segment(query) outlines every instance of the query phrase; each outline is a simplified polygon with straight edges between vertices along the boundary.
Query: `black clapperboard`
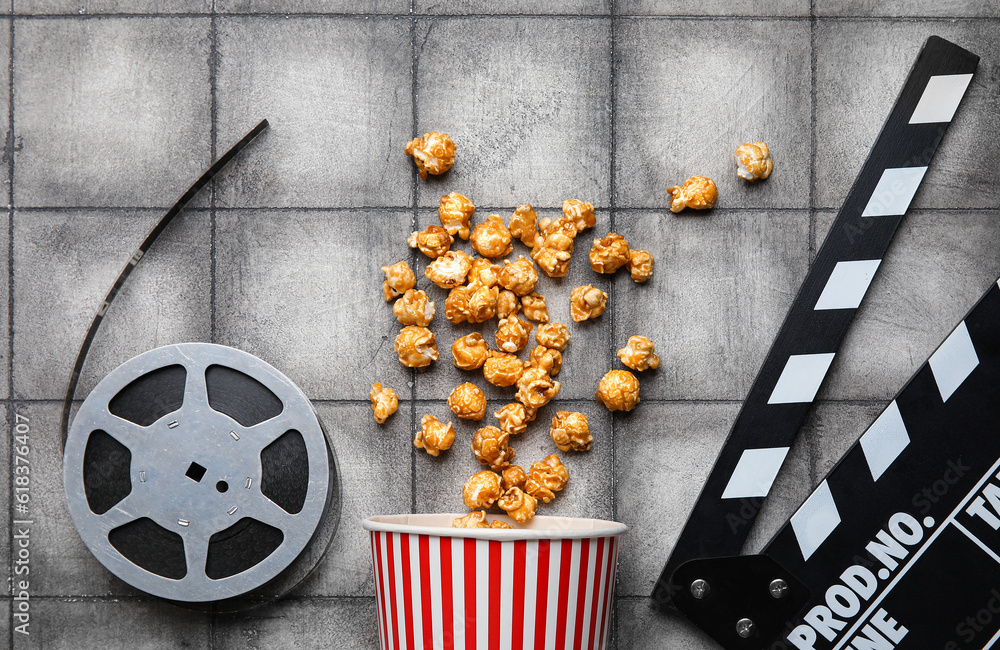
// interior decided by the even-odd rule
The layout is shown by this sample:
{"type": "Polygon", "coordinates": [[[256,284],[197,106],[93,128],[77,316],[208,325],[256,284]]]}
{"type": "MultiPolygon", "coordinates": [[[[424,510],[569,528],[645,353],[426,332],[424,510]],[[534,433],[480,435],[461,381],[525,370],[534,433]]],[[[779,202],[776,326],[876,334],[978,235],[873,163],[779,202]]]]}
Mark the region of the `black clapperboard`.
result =
{"type": "Polygon", "coordinates": [[[758,556],[738,556],[751,526],[730,526],[734,518],[752,523],[804,421],[854,315],[972,79],[980,58],[942,38],[930,37],[926,43],[781,328],[652,595],[656,608],[679,610],[727,649],[785,648],[802,650],[987,649],[1000,641],[1000,283],[993,284],[758,556]]]}

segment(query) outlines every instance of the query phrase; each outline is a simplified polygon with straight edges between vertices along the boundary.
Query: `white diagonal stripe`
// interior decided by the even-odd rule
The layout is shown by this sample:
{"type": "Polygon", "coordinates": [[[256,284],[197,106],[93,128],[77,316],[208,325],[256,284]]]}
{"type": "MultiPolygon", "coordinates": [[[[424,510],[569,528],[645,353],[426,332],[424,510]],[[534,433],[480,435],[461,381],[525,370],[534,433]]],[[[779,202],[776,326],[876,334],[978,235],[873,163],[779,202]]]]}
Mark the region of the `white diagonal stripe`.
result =
{"type": "Polygon", "coordinates": [[[791,518],[790,522],[794,533],[803,555],[804,560],[808,560],[811,556],[827,538],[841,521],[840,515],[827,482],[824,480],[791,518]]]}
{"type": "Polygon", "coordinates": [[[884,472],[895,460],[909,443],[910,439],[901,417],[897,403],[893,401],[868,429],[860,439],[861,446],[874,480],[877,481],[884,472]]]}
{"type": "Polygon", "coordinates": [[[877,259],[838,262],[834,268],[814,308],[816,310],[847,309],[856,309],[860,304],[881,261],[877,259]]]}
{"type": "Polygon", "coordinates": [[[834,358],[835,353],[822,353],[820,354],[794,355],[790,356],[768,400],[768,404],[795,403],[812,402],[834,358]]]}
{"type": "Polygon", "coordinates": [[[862,214],[862,217],[901,215],[905,213],[928,167],[918,167],[892,168],[884,170],[862,214]]]}
{"type": "Polygon", "coordinates": [[[966,323],[963,320],[932,355],[929,360],[929,364],[938,387],[943,401],[947,401],[964,380],[979,364],[979,359],[970,337],[966,323]]]}
{"type": "Polygon", "coordinates": [[[960,103],[974,74],[936,75],[930,78],[918,103],[909,121],[909,124],[950,122],[960,103]]]}
{"type": "Polygon", "coordinates": [[[722,495],[723,499],[754,497],[766,497],[781,466],[788,452],[788,447],[745,449],[722,495]]]}

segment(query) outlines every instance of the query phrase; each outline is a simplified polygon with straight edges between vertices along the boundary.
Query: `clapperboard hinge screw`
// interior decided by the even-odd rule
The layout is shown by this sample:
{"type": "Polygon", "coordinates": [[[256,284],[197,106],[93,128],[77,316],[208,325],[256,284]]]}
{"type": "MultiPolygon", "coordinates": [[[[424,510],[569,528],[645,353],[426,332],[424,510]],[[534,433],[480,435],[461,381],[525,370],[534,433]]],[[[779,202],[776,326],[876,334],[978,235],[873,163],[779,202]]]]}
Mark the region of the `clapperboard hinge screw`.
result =
{"type": "Polygon", "coordinates": [[[708,594],[710,590],[709,583],[703,579],[696,579],[691,583],[690,590],[693,597],[699,600],[704,599],[708,594]]]}
{"type": "Polygon", "coordinates": [[[747,618],[741,618],[736,625],[736,631],[741,638],[748,638],[754,633],[754,622],[747,618]]]}
{"type": "Polygon", "coordinates": [[[779,578],[772,581],[769,586],[770,593],[774,598],[779,599],[783,598],[788,593],[788,586],[787,582],[779,578]]]}

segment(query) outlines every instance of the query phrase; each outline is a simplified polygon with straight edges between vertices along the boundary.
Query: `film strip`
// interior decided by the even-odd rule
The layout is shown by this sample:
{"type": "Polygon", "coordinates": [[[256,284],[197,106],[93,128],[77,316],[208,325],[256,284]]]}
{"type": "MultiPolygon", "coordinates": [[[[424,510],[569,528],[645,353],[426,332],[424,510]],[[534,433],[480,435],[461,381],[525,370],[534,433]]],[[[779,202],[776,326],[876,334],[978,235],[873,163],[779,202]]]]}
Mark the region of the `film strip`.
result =
{"type": "Polygon", "coordinates": [[[977,56],[934,35],[926,41],[881,132],[813,264],[771,348],[652,594],[656,607],[666,609],[684,585],[673,577],[679,566],[692,559],[734,556],[740,552],[752,525],[830,367],[841,342],[922,179],[935,152],[968,87],[979,61],[977,56]],[[747,525],[734,528],[728,523],[735,517],[744,519],[747,525]]]}

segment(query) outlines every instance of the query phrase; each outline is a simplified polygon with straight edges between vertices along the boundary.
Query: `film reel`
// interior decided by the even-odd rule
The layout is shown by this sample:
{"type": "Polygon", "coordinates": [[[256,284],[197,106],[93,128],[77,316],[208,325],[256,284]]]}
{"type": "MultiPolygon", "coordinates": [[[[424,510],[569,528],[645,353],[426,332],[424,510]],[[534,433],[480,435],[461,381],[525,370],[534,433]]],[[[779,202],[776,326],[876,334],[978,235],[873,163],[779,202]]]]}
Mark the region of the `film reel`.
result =
{"type": "Polygon", "coordinates": [[[235,611],[283,594],[307,576],[323,557],[339,523],[339,489],[335,459],[311,402],[287,377],[265,362],[240,350],[207,343],[188,343],[157,348],[127,361],[104,378],[84,401],[69,430],[64,453],[64,485],[72,520],[88,548],[107,569],[129,584],[145,592],[183,604],[235,611]]]}

